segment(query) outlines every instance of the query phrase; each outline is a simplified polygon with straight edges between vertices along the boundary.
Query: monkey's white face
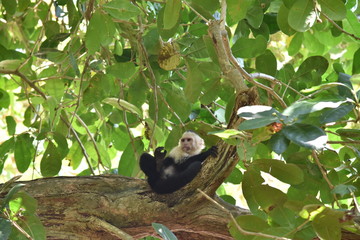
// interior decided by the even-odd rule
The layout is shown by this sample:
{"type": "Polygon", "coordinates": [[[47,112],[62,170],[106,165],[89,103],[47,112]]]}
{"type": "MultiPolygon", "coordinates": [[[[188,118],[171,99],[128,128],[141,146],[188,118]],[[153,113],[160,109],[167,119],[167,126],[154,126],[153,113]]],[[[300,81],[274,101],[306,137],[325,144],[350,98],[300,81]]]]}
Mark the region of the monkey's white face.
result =
{"type": "Polygon", "coordinates": [[[188,136],[183,136],[180,140],[181,149],[185,152],[187,153],[191,153],[194,148],[195,144],[194,146],[194,139],[192,137],[188,136]]]}

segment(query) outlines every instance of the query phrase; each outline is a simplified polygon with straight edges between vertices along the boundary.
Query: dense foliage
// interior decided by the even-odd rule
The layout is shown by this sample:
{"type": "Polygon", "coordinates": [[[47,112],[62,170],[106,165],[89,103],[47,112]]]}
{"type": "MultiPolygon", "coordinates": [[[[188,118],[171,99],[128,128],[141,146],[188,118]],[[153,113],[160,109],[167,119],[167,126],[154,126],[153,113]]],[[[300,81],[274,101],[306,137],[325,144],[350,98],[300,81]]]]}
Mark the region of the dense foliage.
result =
{"type": "MultiPolygon", "coordinates": [[[[297,239],[341,239],[341,228],[358,233],[359,226],[353,221],[360,201],[360,129],[359,81],[360,77],[360,8],[357,0],[186,0],[149,1],[141,0],[49,0],[45,1],[25,0],[0,0],[0,35],[0,169],[3,181],[19,172],[32,176],[51,177],[75,172],[80,175],[115,173],[127,176],[141,176],[137,160],[142,152],[161,146],[171,150],[184,130],[195,130],[203,136],[209,146],[221,139],[237,145],[240,162],[227,181],[233,184],[242,184],[243,195],[253,215],[240,217],[229,225],[231,233],[236,239],[260,239],[259,235],[244,235],[239,232],[239,226],[250,232],[297,239]],[[233,109],[236,95],[240,90],[231,79],[225,77],[208,30],[209,21],[219,20],[225,21],[232,54],[254,80],[245,82],[248,87],[256,86],[259,94],[259,105],[233,109]],[[265,183],[263,171],[287,184],[288,189],[282,191],[265,183]],[[244,120],[237,129],[225,129],[234,110],[244,120]],[[252,134],[251,140],[244,136],[244,131],[252,134]]],[[[22,230],[36,239],[45,239],[44,230],[35,213],[37,202],[17,185],[8,194],[1,206],[0,235],[16,239],[27,236],[22,230]]],[[[226,192],[225,187],[218,191],[228,202],[235,203],[236,192],[226,192]]]]}

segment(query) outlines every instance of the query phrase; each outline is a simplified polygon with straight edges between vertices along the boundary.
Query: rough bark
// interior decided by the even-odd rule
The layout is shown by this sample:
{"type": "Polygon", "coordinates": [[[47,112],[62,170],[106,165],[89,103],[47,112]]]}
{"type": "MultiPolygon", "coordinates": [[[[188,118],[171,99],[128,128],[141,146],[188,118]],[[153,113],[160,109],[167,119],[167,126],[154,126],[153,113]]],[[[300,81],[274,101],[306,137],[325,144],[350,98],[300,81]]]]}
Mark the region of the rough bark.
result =
{"type": "MultiPolygon", "coordinates": [[[[151,226],[153,222],[165,224],[181,239],[231,239],[227,230],[228,217],[226,213],[207,200],[189,186],[173,194],[159,195],[152,192],[144,180],[113,175],[78,177],[60,177],[39,179],[27,182],[23,189],[37,199],[39,207],[37,212],[47,230],[47,239],[127,239],[129,235],[136,239],[155,234],[151,226]],[[192,197],[186,199],[186,195],[192,197]]],[[[232,208],[233,213],[247,215],[248,211],[237,208],[232,208]]]]}

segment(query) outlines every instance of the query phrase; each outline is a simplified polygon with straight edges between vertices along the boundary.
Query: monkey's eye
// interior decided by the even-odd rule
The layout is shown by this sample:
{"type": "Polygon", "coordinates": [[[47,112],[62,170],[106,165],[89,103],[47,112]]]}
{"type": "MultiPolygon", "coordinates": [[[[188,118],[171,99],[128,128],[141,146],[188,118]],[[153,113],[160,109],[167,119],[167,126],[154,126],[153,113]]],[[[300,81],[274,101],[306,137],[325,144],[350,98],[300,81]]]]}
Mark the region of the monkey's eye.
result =
{"type": "Polygon", "coordinates": [[[185,138],[181,139],[181,142],[189,142],[193,139],[189,138],[185,138]]]}

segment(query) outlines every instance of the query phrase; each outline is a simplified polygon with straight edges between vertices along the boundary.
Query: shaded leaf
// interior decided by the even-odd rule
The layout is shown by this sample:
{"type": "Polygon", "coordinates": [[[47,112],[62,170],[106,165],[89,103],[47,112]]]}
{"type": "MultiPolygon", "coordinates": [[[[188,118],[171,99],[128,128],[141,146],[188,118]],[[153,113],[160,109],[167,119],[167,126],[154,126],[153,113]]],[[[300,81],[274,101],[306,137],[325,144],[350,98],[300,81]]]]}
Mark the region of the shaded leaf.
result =
{"type": "Polygon", "coordinates": [[[46,149],[41,160],[40,166],[41,174],[45,177],[55,176],[60,171],[63,157],[61,155],[60,151],[61,146],[57,147],[55,145],[52,141],[49,141],[46,149]]]}
{"type": "Polygon", "coordinates": [[[232,51],[235,57],[245,58],[249,58],[256,57],[260,55],[265,52],[267,45],[267,41],[262,35],[258,35],[256,39],[242,38],[238,39],[232,47],[232,51]]]}
{"type": "Polygon", "coordinates": [[[18,170],[23,173],[27,170],[31,162],[34,158],[35,150],[32,144],[33,140],[33,139],[29,134],[25,133],[17,136],[15,141],[14,154],[16,165],[18,170]]]}
{"type": "Polygon", "coordinates": [[[165,5],[164,14],[164,18],[163,22],[164,26],[164,29],[167,30],[174,28],[177,23],[178,23],[178,19],[180,18],[181,6],[181,0],[167,0],[165,5]]]}
{"type": "Polygon", "coordinates": [[[312,125],[296,123],[291,125],[287,126],[282,129],[282,133],[290,140],[299,145],[306,148],[319,150],[324,148],[327,142],[327,136],[325,132],[320,128],[312,125]]]}

